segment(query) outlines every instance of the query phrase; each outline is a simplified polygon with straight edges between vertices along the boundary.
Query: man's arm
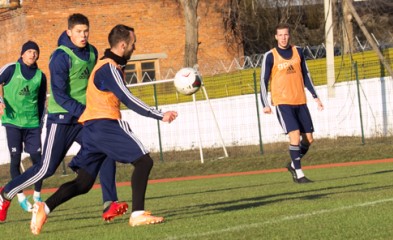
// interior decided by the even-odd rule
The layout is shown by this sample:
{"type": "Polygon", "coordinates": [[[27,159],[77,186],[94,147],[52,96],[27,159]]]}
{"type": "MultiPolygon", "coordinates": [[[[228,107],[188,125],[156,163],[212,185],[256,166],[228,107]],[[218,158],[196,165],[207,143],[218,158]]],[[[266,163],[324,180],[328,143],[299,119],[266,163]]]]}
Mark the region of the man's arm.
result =
{"type": "Polygon", "coordinates": [[[13,75],[13,73],[15,69],[15,63],[11,63],[4,66],[0,69],[0,116],[4,114],[5,105],[4,98],[4,91],[3,86],[8,83],[11,79],[13,75]]]}
{"type": "Polygon", "coordinates": [[[324,107],[318,96],[316,91],[307,65],[306,62],[303,52],[301,48],[297,48],[299,54],[301,59],[301,66],[303,78],[305,86],[311,94],[318,106],[318,110],[323,110],[324,107]]]}
{"type": "Polygon", "coordinates": [[[45,74],[43,72],[42,74],[41,83],[38,95],[38,111],[40,122],[41,120],[42,122],[45,111],[45,109],[47,90],[47,79],[45,74]]]}
{"type": "Polygon", "coordinates": [[[69,70],[71,66],[71,61],[68,55],[64,51],[60,50],[56,50],[51,59],[49,65],[50,72],[51,78],[51,88],[54,100],[71,114],[77,118],[81,115],[85,108],[85,106],[74,99],[69,95],[70,82],[69,75],[69,70]]]}
{"type": "Polygon", "coordinates": [[[4,101],[3,88],[3,84],[0,84],[0,115],[1,117],[4,113],[5,105],[4,101]]]}
{"type": "Polygon", "coordinates": [[[318,98],[314,85],[312,81],[310,73],[307,66],[305,58],[301,48],[297,46],[297,50],[300,56],[301,62],[301,66],[302,74],[305,86],[311,94],[312,94],[313,98],[318,98]]]}
{"type": "MultiPolygon", "coordinates": [[[[95,74],[95,83],[97,88],[104,91],[109,91],[113,92],[120,101],[124,104],[130,109],[136,112],[140,115],[164,121],[164,113],[149,106],[139,99],[132,94],[126,86],[123,79],[123,73],[113,65],[108,63],[101,67],[95,74]]],[[[174,119],[169,118],[168,120],[172,121],[174,119]]]]}
{"type": "Polygon", "coordinates": [[[270,78],[273,65],[273,56],[271,51],[267,51],[264,55],[261,68],[260,87],[260,96],[263,108],[264,113],[271,113],[271,110],[270,105],[268,101],[268,86],[270,78]]]}

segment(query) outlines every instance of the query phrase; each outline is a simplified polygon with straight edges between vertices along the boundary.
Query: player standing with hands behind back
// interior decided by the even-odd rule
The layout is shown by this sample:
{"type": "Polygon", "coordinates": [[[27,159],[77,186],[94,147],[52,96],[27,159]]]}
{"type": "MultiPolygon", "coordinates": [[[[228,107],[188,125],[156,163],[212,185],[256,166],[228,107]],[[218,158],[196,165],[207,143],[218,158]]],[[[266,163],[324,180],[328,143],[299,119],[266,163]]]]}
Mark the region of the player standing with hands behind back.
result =
{"type": "Polygon", "coordinates": [[[313,141],[313,133],[314,129],[311,117],[306,102],[306,96],[304,88],[306,87],[312,95],[318,106],[318,110],[323,110],[323,105],[318,96],[314,88],[312,80],[308,70],[304,56],[300,47],[289,45],[290,35],[290,28],[288,24],[281,23],[276,28],[275,38],[278,46],[265,53],[262,64],[261,75],[261,99],[264,113],[268,114],[272,113],[271,108],[267,99],[267,93],[269,81],[271,81],[271,93],[272,105],[276,107],[276,111],[279,122],[286,134],[288,134],[290,143],[289,150],[291,161],[287,166],[288,170],[292,175],[294,183],[306,183],[313,182],[305,176],[301,168],[301,159],[307,152],[313,141]]]}
{"type": "MultiPolygon", "coordinates": [[[[21,56],[17,62],[5,65],[0,71],[0,116],[2,116],[2,125],[5,127],[8,146],[10,154],[10,166],[11,180],[21,175],[20,167],[21,159],[21,154],[24,150],[29,153],[33,164],[38,164],[41,160],[41,125],[45,108],[46,92],[47,86],[45,74],[38,68],[37,61],[39,57],[40,50],[38,44],[32,41],[28,41],[22,45],[21,56]]],[[[17,191],[18,202],[23,209],[28,212],[32,210],[32,206],[24,194],[22,190],[17,191]]],[[[42,201],[40,195],[42,181],[36,181],[34,189],[34,202],[42,201]]],[[[0,213],[0,221],[3,221],[3,217],[0,213]]],[[[0,204],[0,209],[2,208],[2,204],[0,204]]]]}

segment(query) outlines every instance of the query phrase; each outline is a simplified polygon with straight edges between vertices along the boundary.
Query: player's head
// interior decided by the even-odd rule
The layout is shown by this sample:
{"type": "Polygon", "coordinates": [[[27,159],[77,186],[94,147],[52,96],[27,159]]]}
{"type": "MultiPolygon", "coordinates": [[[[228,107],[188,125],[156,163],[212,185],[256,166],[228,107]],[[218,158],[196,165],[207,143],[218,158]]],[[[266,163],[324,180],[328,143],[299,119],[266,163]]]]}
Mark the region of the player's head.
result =
{"type": "Polygon", "coordinates": [[[38,44],[30,40],[23,44],[21,52],[21,56],[22,60],[27,66],[31,66],[32,65],[38,60],[40,51],[38,44]]]}
{"type": "Polygon", "coordinates": [[[80,48],[82,48],[86,46],[88,42],[89,32],[89,21],[87,17],[82,14],[78,13],[73,13],[75,14],[70,15],[68,19],[68,25],[67,34],[74,45],[80,48]]]}
{"type": "Polygon", "coordinates": [[[136,36],[133,28],[122,24],[120,24],[113,27],[108,36],[108,41],[110,45],[111,49],[116,49],[122,57],[128,60],[131,56],[135,48],[136,36]]]}
{"type": "Polygon", "coordinates": [[[275,39],[277,40],[277,44],[279,48],[283,48],[284,49],[288,47],[290,38],[290,28],[289,24],[285,23],[281,23],[277,25],[275,29],[275,39]]]}

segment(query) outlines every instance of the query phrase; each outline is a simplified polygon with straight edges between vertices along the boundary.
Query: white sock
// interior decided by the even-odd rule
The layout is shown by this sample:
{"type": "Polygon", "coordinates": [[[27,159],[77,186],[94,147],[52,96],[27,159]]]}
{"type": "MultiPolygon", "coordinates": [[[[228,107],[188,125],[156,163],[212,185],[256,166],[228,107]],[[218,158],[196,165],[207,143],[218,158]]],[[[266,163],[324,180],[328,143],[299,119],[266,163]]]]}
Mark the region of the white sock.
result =
{"type": "Polygon", "coordinates": [[[295,169],[297,177],[297,179],[299,179],[305,176],[302,170],[303,169],[295,169]]]}
{"type": "Polygon", "coordinates": [[[50,210],[46,204],[44,202],[44,210],[47,216],[48,214],[49,216],[50,210]]]}
{"type": "Polygon", "coordinates": [[[131,217],[133,218],[137,217],[141,215],[146,211],[142,210],[138,210],[140,211],[135,211],[131,213],[131,217]]]}
{"type": "Polygon", "coordinates": [[[34,191],[33,196],[37,198],[41,197],[40,196],[40,192],[34,191]]]}
{"type": "Polygon", "coordinates": [[[18,193],[17,196],[19,202],[25,201],[23,200],[27,197],[23,194],[25,193],[18,193]]]}

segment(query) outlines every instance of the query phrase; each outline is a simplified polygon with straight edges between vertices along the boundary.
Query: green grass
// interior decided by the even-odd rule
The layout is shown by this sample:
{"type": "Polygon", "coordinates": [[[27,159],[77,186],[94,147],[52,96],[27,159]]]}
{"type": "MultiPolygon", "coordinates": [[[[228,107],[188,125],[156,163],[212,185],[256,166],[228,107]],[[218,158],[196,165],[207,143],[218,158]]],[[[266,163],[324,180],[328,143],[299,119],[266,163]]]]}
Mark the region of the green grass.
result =
{"type": "MultiPolygon", "coordinates": [[[[391,163],[376,164],[320,169],[305,169],[307,176],[315,181],[315,183],[304,185],[293,184],[290,174],[286,172],[195,180],[150,184],[148,189],[146,207],[154,213],[166,217],[166,222],[160,225],[136,227],[128,227],[129,213],[108,224],[100,220],[101,204],[101,191],[97,189],[64,203],[50,215],[39,238],[44,239],[156,239],[168,240],[183,239],[314,239],[391,239],[393,232],[391,225],[393,218],[391,209],[393,190],[391,180],[393,176],[393,167],[391,163]]],[[[7,223],[0,224],[2,239],[36,239],[29,233],[29,224],[30,214],[24,213],[14,200],[10,209],[7,223]]],[[[129,187],[118,187],[119,196],[122,200],[131,201],[129,187]]]]}

